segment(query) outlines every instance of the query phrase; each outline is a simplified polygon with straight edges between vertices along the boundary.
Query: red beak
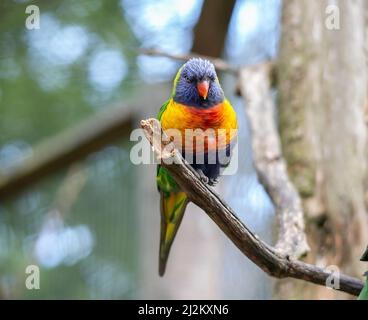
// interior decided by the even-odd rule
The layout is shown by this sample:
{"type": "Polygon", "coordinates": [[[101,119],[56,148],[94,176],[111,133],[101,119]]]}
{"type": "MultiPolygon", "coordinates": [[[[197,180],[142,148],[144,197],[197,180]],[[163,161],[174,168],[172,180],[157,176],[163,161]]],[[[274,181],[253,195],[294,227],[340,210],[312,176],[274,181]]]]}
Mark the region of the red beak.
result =
{"type": "Polygon", "coordinates": [[[208,92],[209,88],[209,81],[205,80],[204,80],[197,83],[197,89],[199,93],[200,97],[204,98],[202,99],[207,99],[208,92]]]}

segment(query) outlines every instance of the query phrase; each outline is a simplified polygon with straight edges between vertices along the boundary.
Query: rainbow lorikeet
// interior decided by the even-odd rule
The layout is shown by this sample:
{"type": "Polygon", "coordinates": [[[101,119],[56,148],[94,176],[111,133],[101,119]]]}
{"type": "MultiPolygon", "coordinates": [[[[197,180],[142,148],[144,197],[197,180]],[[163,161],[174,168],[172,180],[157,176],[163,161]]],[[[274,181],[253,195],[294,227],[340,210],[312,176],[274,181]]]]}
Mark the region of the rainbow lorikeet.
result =
{"type": "MultiPolygon", "coordinates": [[[[180,135],[179,139],[174,139],[175,146],[198,173],[203,181],[211,185],[215,184],[220,173],[220,168],[226,166],[218,155],[222,152],[229,156],[236,139],[237,120],[235,112],[229,101],[225,97],[217,77],[215,69],[211,62],[198,58],[193,58],[185,63],[179,70],[175,78],[171,98],[164,103],[158,114],[158,118],[164,131],[175,129],[180,135]],[[195,135],[195,144],[186,142],[193,138],[190,134],[188,139],[188,129],[204,132],[208,129],[215,131],[214,135],[195,135]],[[219,134],[220,130],[223,134],[223,140],[219,134]]],[[[157,165],[157,184],[161,200],[161,232],[159,256],[159,271],[160,277],[164,274],[170,249],[183,217],[187,205],[189,201],[187,195],[180,188],[164,167],[157,165]]]]}

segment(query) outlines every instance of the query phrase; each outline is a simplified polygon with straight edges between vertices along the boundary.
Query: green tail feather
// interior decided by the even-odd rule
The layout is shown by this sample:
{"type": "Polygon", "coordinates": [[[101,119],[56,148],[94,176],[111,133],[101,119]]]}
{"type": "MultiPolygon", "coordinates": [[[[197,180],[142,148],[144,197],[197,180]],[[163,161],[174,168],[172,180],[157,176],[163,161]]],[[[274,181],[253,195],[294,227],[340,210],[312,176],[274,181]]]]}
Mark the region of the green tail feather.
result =
{"type": "Polygon", "coordinates": [[[163,276],[165,272],[167,260],[170,252],[171,247],[181,223],[186,207],[188,203],[188,198],[184,192],[172,192],[168,194],[162,191],[161,191],[160,195],[161,199],[161,235],[160,239],[159,262],[159,275],[163,276]]]}
{"type": "Polygon", "coordinates": [[[159,273],[161,277],[164,274],[169,253],[173,242],[183,217],[188,201],[187,195],[181,190],[175,181],[166,169],[159,165],[157,169],[157,185],[160,192],[161,216],[161,231],[159,255],[159,273]]]}

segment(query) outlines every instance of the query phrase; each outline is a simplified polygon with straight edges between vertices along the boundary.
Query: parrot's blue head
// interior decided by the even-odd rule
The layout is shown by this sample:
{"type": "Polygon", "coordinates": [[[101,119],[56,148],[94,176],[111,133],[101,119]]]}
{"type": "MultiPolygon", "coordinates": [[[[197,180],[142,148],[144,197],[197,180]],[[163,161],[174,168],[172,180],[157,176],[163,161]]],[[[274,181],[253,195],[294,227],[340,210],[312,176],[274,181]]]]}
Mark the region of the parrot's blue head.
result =
{"type": "Polygon", "coordinates": [[[186,63],[185,63],[176,76],[174,84],[173,97],[176,102],[189,106],[204,108],[208,108],[221,103],[224,99],[224,94],[218,80],[215,69],[212,63],[207,60],[205,60],[198,58],[192,58],[186,63]]]}

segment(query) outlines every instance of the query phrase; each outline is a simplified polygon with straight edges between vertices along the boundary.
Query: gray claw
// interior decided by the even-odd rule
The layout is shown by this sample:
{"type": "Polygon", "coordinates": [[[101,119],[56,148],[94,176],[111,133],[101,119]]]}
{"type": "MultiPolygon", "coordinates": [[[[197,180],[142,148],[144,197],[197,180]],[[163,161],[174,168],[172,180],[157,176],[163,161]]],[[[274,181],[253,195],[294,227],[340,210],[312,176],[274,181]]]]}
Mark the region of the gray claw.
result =
{"type": "Polygon", "coordinates": [[[209,184],[211,186],[215,186],[219,181],[216,177],[215,179],[209,179],[208,185],[209,184]]]}
{"type": "Polygon", "coordinates": [[[201,169],[197,169],[196,172],[198,173],[199,177],[202,182],[207,184],[208,182],[209,184],[209,178],[205,175],[204,174],[202,170],[201,169]]]}

